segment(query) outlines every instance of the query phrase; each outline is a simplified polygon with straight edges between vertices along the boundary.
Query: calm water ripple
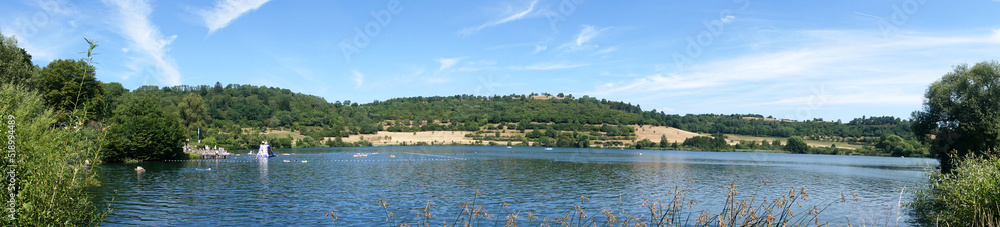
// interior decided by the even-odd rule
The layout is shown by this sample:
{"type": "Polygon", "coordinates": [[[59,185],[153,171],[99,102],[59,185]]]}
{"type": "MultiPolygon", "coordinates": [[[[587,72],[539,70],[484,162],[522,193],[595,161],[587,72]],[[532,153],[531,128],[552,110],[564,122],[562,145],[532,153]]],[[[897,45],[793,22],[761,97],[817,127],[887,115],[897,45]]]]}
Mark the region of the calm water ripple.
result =
{"type": "MultiPolygon", "coordinates": [[[[293,153],[264,160],[243,157],[221,160],[157,162],[134,164],[105,164],[97,168],[102,177],[102,185],[94,191],[100,205],[110,202],[114,211],[106,217],[105,225],[190,226],[221,225],[281,226],[290,225],[329,225],[331,220],[325,213],[335,209],[344,225],[383,225],[385,216],[377,201],[385,200],[397,221],[414,220],[415,214],[430,201],[436,203],[434,217],[449,220],[459,213],[456,206],[465,201],[474,200],[477,186],[482,193],[475,202],[492,213],[503,212],[502,203],[510,203],[510,209],[552,218],[563,217],[585,196],[589,201],[581,205],[596,216],[601,207],[618,208],[619,197],[632,213],[640,213],[643,199],[666,199],[665,194],[678,187],[689,190],[689,198],[700,200],[696,208],[719,211],[731,181],[736,183],[742,199],[756,194],[765,198],[774,198],[788,192],[793,187],[805,187],[813,201],[830,203],[841,199],[841,193],[857,195],[861,202],[834,204],[821,216],[838,224],[844,215],[856,220],[876,214],[876,221],[895,220],[900,189],[926,184],[926,169],[938,165],[934,159],[781,154],[589,149],[562,149],[482,147],[388,147],[301,149],[280,150],[279,153],[293,153]],[[147,169],[144,174],[132,170],[138,164],[147,169]],[[353,157],[357,153],[368,154],[363,157],[353,157]]],[[[912,196],[904,193],[904,203],[912,196]]],[[[906,212],[901,212],[902,219],[907,220],[906,212]]]]}

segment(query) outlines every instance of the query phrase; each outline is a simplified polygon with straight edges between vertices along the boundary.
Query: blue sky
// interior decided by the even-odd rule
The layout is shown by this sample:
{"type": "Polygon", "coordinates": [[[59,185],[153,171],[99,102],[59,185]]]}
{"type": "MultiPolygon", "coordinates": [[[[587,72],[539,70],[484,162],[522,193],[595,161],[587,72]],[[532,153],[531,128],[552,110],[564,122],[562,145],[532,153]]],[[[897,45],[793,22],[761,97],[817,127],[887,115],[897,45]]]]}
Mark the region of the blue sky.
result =
{"type": "Polygon", "coordinates": [[[285,88],[331,100],[348,100],[364,103],[396,97],[472,94],[478,95],[542,93],[584,95],[639,104],[645,110],[655,109],[669,113],[753,113],[800,120],[816,118],[849,120],[856,117],[889,115],[905,118],[920,107],[926,87],[958,64],[1000,59],[1000,0],[937,1],[933,0],[863,1],[600,1],[578,0],[438,1],[385,0],[361,1],[221,0],[204,1],[170,1],[106,0],[96,1],[14,0],[0,2],[0,31],[18,38],[20,45],[33,55],[35,63],[44,66],[54,59],[81,58],[86,46],[83,37],[98,40],[98,78],[105,82],[119,82],[131,89],[144,85],[251,84],[285,88]]]}

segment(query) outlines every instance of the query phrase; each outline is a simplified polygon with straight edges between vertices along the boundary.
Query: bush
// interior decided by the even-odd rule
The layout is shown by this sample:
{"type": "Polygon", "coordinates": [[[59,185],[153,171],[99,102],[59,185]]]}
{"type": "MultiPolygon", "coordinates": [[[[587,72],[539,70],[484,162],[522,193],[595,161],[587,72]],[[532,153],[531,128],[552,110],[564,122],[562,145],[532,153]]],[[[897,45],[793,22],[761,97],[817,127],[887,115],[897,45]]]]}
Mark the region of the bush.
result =
{"type": "Polygon", "coordinates": [[[801,154],[808,153],[810,149],[803,138],[797,136],[793,136],[788,139],[784,148],[784,150],[788,151],[792,153],[799,153],[801,154]]]}
{"type": "Polygon", "coordinates": [[[956,163],[956,167],[951,174],[935,173],[931,174],[929,187],[917,192],[915,200],[909,204],[914,210],[919,221],[928,225],[951,226],[997,226],[1000,222],[1000,158],[996,157],[986,158],[968,157],[956,163]]]}
{"type": "Polygon", "coordinates": [[[5,202],[0,226],[51,226],[74,225],[95,225],[101,222],[104,212],[94,206],[86,188],[98,185],[95,174],[85,162],[95,162],[100,159],[98,151],[104,135],[102,131],[78,126],[52,128],[56,121],[52,110],[44,106],[42,96],[23,87],[1,84],[0,89],[0,109],[3,119],[0,123],[4,133],[4,158],[0,159],[4,187],[0,187],[0,194],[5,202]],[[9,195],[15,195],[13,215],[7,208],[9,195]],[[9,153],[8,141],[13,142],[13,153],[9,153]],[[13,131],[13,140],[8,139],[8,131],[13,131]],[[9,190],[8,183],[13,183],[14,191],[9,190]],[[9,175],[8,171],[13,171],[15,175],[9,175]],[[6,154],[13,154],[10,160],[6,154]],[[17,219],[9,219],[11,215],[17,219]]]}
{"type": "Polygon", "coordinates": [[[135,159],[140,161],[182,159],[184,155],[181,148],[184,137],[184,131],[175,115],[165,114],[154,99],[146,97],[141,97],[118,106],[114,112],[114,116],[111,120],[111,125],[108,129],[108,146],[103,152],[105,161],[123,161],[127,159],[135,159]]]}

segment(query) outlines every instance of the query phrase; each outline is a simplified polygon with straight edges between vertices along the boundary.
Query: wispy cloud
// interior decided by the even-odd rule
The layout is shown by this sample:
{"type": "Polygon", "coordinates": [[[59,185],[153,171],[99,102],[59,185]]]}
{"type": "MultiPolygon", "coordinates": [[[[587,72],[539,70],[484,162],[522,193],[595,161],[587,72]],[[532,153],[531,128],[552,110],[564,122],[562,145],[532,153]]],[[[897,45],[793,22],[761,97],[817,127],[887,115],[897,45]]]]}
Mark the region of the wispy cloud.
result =
{"type": "Polygon", "coordinates": [[[450,68],[456,64],[460,61],[466,57],[457,57],[455,58],[441,58],[435,59],[436,62],[440,63],[439,71],[442,71],[446,69],[450,68]]]}
{"type": "MultiPolygon", "coordinates": [[[[52,60],[78,54],[80,46],[84,41],[81,37],[80,24],[88,24],[93,20],[88,20],[91,15],[82,13],[80,8],[72,2],[64,0],[50,0],[46,1],[24,1],[31,7],[21,12],[13,12],[7,15],[0,16],[0,28],[5,36],[13,36],[18,40],[19,46],[32,55],[32,60],[37,63],[43,64],[52,60]]],[[[7,2],[11,4],[16,2],[7,2]]]]}
{"type": "Polygon", "coordinates": [[[514,21],[523,19],[528,17],[532,15],[532,13],[536,12],[535,7],[539,0],[534,0],[528,5],[526,9],[515,11],[513,9],[509,9],[507,15],[502,18],[498,20],[492,21],[487,22],[478,26],[465,28],[458,32],[461,34],[467,36],[485,28],[495,26],[514,21]]]}
{"type": "MultiPolygon", "coordinates": [[[[151,65],[157,69],[162,76],[159,80],[167,85],[179,85],[181,82],[181,76],[173,59],[168,56],[169,44],[178,37],[175,35],[164,38],[158,27],[153,24],[149,19],[152,9],[149,3],[145,1],[125,0],[104,0],[104,3],[110,6],[114,11],[117,17],[113,21],[114,25],[118,27],[118,32],[129,41],[130,52],[136,52],[141,55],[139,62],[151,65]]],[[[136,71],[143,67],[134,64],[127,66],[136,71]]]]}
{"type": "Polygon", "coordinates": [[[580,67],[588,65],[586,64],[561,64],[545,63],[537,64],[525,66],[511,66],[510,69],[515,70],[548,70],[567,69],[580,67]]]}
{"type": "Polygon", "coordinates": [[[456,69],[455,71],[460,72],[470,72],[486,70],[495,70],[499,68],[491,66],[486,66],[484,67],[461,67],[456,69]]]}
{"type": "Polygon", "coordinates": [[[606,48],[599,50],[593,54],[598,55],[605,54],[617,51],[620,48],[616,47],[610,47],[606,48]]]}
{"type": "Polygon", "coordinates": [[[541,45],[537,45],[536,44],[535,49],[532,54],[536,54],[546,50],[549,47],[547,46],[541,45]]]}
{"type": "Polygon", "coordinates": [[[820,95],[813,91],[816,86],[823,88],[821,94],[826,104],[905,105],[919,105],[926,86],[950,70],[953,65],[961,63],[972,63],[986,59],[1000,49],[995,34],[953,35],[901,34],[895,39],[886,41],[875,32],[844,30],[803,31],[791,31],[782,34],[794,36],[800,43],[769,52],[753,52],[734,58],[705,60],[684,71],[669,72],[665,71],[626,80],[598,85],[592,95],[615,97],[647,97],[654,100],[685,100],[681,94],[694,91],[704,103],[717,102],[721,105],[810,105],[810,101],[820,95]],[[707,94],[718,94],[717,98],[705,97],[707,94]]]}
{"type": "Polygon", "coordinates": [[[727,15],[726,17],[722,18],[721,17],[721,22],[727,24],[729,24],[735,21],[736,17],[732,15],[727,15]]]}
{"type": "Polygon", "coordinates": [[[205,26],[209,29],[209,34],[210,34],[229,25],[233,21],[241,16],[246,14],[259,8],[270,0],[217,0],[211,9],[205,9],[195,10],[194,13],[201,17],[205,26]]]}
{"type": "Polygon", "coordinates": [[[353,70],[352,72],[353,76],[352,80],[355,82],[356,86],[356,87],[360,88],[363,84],[365,79],[365,75],[360,72],[356,70],[353,70]]]}
{"type": "Polygon", "coordinates": [[[597,36],[611,28],[610,27],[598,28],[592,25],[584,25],[580,32],[576,35],[575,39],[570,42],[559,47],[562,48],[567,48],[577,49],[582,47],[593,39],[597,36]]]}

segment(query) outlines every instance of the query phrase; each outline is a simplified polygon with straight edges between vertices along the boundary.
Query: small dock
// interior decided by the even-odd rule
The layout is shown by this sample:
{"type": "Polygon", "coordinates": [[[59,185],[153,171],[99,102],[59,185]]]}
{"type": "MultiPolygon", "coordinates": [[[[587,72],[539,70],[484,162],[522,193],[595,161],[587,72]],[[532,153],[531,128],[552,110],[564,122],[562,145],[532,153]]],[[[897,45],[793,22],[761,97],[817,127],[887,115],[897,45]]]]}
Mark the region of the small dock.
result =
{"type": "Polygon", "coordinates": [[[216,150],[201,150],[194,153],[198,154],[202,159],[225,159],[232,154],[228,152],[216,150]]]}
{"type": "Polygon", "coordinates": [[[197,148],[190,146],[186,145],[182,147],[185,153],[194,153],[198,155],[203,159],[225,159],[233,153],[228,152],[223,148],[217,148],[213,149],[207,146],[204,148],[197,148]]]}

